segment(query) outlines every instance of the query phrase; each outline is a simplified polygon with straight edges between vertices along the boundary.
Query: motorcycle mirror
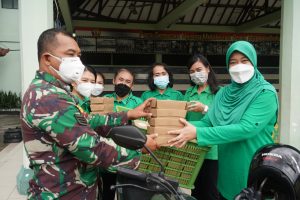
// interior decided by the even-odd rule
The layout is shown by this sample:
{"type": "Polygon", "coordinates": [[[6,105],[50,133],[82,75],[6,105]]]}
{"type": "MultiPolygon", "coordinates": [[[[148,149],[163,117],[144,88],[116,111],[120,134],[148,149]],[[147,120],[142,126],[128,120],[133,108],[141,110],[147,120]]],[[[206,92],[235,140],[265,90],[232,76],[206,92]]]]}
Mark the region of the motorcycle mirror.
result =
{"type": "Polygon", "coordinates": [[[134,126],[128,125],[124,126],[120,126],[112,128],[108,134],[108,137],[113,139],[114,142],[120,146],[124,147],[128,149],[135,150],[140,149],[143,147],[147,140],[147,138],[139,129],[134,126]]]}

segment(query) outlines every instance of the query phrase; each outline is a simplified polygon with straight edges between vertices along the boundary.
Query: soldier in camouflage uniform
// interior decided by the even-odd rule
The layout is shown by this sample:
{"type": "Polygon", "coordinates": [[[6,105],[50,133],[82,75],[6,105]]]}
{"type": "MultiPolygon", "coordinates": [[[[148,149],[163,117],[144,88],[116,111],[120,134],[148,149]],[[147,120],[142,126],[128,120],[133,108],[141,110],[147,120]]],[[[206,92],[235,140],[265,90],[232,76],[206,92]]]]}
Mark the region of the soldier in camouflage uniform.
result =
{"type": "MultiPolygon", "coordinates": [[[[70,199],[74,200],[89,199],[96,199],[97,195],[97,178],[95,165],[106,169],[110,166],[123,166],[133,168],[138,166],[140,153],[138,151],[134,157],[128,157],[126,151],[116,151],[115,144],[100,136],[88,125],[88,120],[81,111],[73,97],[70,93],[68,83],[70,83],[72,78],[80,78],[81,60],[77,58],[80,54],[80,50],[75,40],[69,35],[62,31],[54,29],[50,29],[43,32],[39,38],[38,45],[39,70],[23,97],[21,112],[21,124],[25,148],[30,161],[30,165],[34,172],[34,176],[30,183],[30,187],[28,193],[28,199],[70,199]],[[74,70],[76,67],[76,73],[69,66],[74,62],[74,70]]],[[[150,116],[144,110],[149,102],[146,102],[132,111],[110,114],[105,116],[95,115],[93,119],[93,128],[103,135],[107,134],[113,126],[127,124],[128,120],[143,117],[150,116]]],[[[155,142],[149,137],[146,143],[153,148],[157,148],[155,142]]]]}

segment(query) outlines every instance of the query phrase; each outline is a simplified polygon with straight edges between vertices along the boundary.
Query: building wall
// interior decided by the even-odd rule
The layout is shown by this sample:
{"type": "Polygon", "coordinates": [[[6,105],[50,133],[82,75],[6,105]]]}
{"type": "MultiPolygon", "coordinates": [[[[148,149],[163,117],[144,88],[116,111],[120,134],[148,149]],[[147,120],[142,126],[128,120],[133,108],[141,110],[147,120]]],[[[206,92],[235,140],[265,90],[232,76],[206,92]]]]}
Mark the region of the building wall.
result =
{"type": "Polygon", "coordinates": [[[20,59],[19,28],[19,9],[3,9],[0,4],[0,25],[1,29],[0,34],[0,47],[9,48],[13,50],[19,50],[17,51],[11,51],[5,56],[0,58],[0,90],[6,91],[10,91],[15,92],[19,94],[21,91],[21,74],[20,59]]]}

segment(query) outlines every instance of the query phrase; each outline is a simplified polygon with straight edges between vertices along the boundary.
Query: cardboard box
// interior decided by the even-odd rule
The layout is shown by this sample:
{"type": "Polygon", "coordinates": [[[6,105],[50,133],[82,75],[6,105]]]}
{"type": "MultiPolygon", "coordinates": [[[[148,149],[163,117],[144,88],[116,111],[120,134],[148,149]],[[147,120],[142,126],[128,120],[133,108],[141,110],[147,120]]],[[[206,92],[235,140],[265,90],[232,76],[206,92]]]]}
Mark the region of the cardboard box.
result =
{"type": "Polygon", "coordinates": [[[157,145],[162,146],[169,146],[171,145],[167,142],[170,140],[176,137],[176,135],[160,135],[156,138],[155,139],[155,140],[157,144],[157,145]]]}
{"type": "Polygon", "coordinates": [[[90,107],[91,107],[91,111],[96,112],[96,111],[100,111],[113,112],[114,105],[112,104],[91,104],[90,107]]]}
{"type": "Polygon", "coordinates": [[[91,104],[114,104],[114,98],[102,97],[90,97],[90,100],[91,104]]]}
{"type": "Polygon", "coordinates": [[[155,99],[151,101],[151,106],[152,108],[165,109],[178,109],[185,110],[186,108],[186,106],[187,102],[185,101],[168,100],[157,100],[155,99]]]}
{"type": "Polygon", "coordinates": [[[151,109],[152,117],[178,117],[185,118],[187,111],[188,110],[172,109],[151,109]]]}
{"type": "Polygon", "coordinates": [[[178,117],[160,117],[156,118],[152,118],[149,120],[149,124],[152,126],[165,126],[177,127],[181,127],[185,126],[181,123],[180,122],[178,117]]]}
{"type": "Polygon", "coordinates": [[[147,130],[148,135],[149,134],[153,134],[156,133],[160,135],[164,135],[168,134],[168,131],[175,130],[181,129],[179,128],[181,127],[177,127],[171,126],[173,127],[167,126],[159,126],[153,127],[155,126],[149,126],[147,130]]]}

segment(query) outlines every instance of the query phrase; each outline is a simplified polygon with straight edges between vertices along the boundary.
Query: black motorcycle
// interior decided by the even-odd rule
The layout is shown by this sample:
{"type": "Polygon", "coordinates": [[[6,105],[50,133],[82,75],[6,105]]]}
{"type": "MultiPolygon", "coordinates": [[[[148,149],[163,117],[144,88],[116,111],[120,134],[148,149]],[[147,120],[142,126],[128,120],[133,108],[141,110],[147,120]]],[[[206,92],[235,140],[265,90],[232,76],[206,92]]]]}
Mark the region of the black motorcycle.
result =
{"type": "Polygon", "coordinates": [[[144,173],[134,170],[121,167],[117,168],[117,184],[111,188],[116,190],[118,200],[135,200],[139,199],[148,200],[195,200],[195,198],[184,193],[180,190],[178,181],[164,176],[164,168],[162,164],[149,148],[145,145],[147,138],[139,129],[133,126],[122,126],[118,127],[114,127],[107,136],[114,140],[116,144],[132,150],[140,149],[144,147],[148,152],[159,164],[161,169],[159,173],[144,173]]]}

